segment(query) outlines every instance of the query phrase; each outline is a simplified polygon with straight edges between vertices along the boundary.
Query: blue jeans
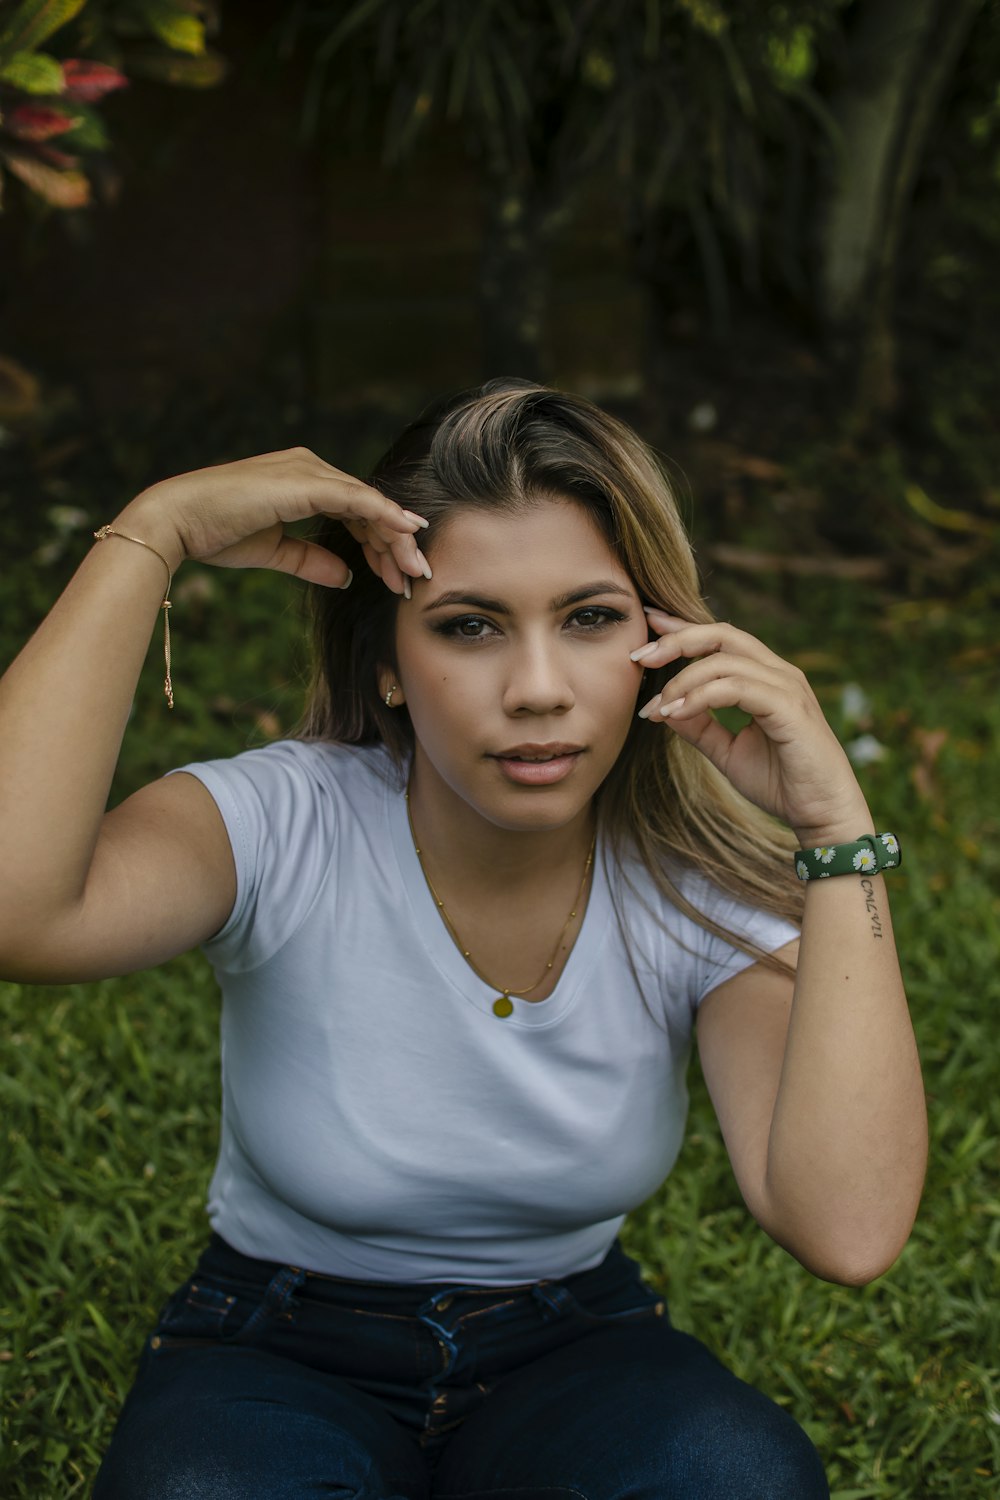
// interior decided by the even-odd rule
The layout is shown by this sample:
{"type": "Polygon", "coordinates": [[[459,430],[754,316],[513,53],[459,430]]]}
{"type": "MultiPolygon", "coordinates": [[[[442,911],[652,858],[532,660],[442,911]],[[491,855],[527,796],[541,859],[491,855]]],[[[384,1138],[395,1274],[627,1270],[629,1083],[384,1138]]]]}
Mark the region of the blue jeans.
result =
{"type": "Polygon", "coordinates": [[[376,1500],[785,1500],[828,1500],[829,1491],[816,1450],[788,1413],[726,1370],[699,1341],[672,1328],[664,1304],[642,1281],[639,1268],[616,1241],[601,1266],[560,1280],[489,1289],[446,1284],[390,1284],[329,1277],[245,1257],[215,1235],[192,1277],[169,1298],[144,1354],[97,1481],[92,1500],[299,1500],[322,1496],[376,1500]]]}

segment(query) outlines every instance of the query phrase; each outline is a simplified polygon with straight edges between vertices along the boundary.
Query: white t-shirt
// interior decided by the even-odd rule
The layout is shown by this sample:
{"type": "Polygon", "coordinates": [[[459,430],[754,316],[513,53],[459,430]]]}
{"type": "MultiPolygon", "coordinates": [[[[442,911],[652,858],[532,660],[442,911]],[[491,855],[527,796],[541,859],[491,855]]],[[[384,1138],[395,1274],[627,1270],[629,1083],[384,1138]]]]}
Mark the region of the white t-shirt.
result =
{"type": "MultiPolygon", "coordinates": [[[[685,1078],[694,1014],[703,995],[752,961],[664,904],[641,867],[631,867],[652,907],[668,919],[668,935],[632,897],[626,907],[636,967],[654,1022],[636,987],[610,897],[614,872],[599,839],[591,892],[579,935],[552,995],[536,1003],[513,998],[513,1015],[500,1020],[491,1007],[498,993],[477,977],[451,939],[426,883],[412,843],[401,782],[384,749],[286,741],[234,757],[180,768],[200,779],[216,801],[229,833],[237,870],[237,901],[224,927],[204,947],[222,988],[223,1101],[220,1149],[207,1203],[211,1225],[242,1253],[351,1279],[498,1286],[565,1276],[600,1264],[628,1213],[661,1186],[679,1152],[687,1108],[685,1078]]],[[[791,924],[743,905],[691,873],[683,887],[692,903],[771,952],[798,934],[791,924]]]]}

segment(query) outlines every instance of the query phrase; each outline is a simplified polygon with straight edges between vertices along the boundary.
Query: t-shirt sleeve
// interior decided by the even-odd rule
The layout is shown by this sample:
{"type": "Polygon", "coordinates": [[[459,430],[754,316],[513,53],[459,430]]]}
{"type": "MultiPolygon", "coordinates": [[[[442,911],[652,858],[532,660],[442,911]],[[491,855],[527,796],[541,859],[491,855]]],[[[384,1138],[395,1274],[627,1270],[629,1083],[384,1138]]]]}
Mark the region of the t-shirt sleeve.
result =
{"type": "MultiPolygon", "coordinates": [[[[701,912],[727,930],[740,935],[766,953],[774,952],[800,935],[800,929],[787,919],[751,906],[723,891],[702,876],[692,876],[682,882],[683,893],[701,912]]],[[[690,931],[696,933],[694,962],[690,976],[689,1002],[695,1010],[708,993],[755,962],[755,958],[718,936],[692,924],[690,931]]]]}
{"type": "Polygon", "coordinates": [[[273,956],[305,921],[332,866],[332,842],[336,835],[335,806],[311,762],[310,747],[296,742],[281,742],[230,758],[190,764],[176,769],[199,779],[217,804],[229,837],[235,863],[237,891],[234,906],[224,926],[201,946],[214,966],[234,973],[256,968],[273,956]]]}

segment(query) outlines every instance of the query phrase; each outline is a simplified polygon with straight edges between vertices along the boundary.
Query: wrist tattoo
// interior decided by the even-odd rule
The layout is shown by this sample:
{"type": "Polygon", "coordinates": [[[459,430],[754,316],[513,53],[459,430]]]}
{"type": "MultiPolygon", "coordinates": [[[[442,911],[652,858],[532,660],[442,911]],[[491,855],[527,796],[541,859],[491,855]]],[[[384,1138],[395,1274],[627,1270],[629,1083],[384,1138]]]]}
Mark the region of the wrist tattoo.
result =
{"type": "Polygon", "coordinates": [[[866,877],[861,879],[861,886],[864,893],[866,909],[871,923],[873,938],[878,939],[883,939],[883,930],[874,895],[873,881],[866,877]]]}

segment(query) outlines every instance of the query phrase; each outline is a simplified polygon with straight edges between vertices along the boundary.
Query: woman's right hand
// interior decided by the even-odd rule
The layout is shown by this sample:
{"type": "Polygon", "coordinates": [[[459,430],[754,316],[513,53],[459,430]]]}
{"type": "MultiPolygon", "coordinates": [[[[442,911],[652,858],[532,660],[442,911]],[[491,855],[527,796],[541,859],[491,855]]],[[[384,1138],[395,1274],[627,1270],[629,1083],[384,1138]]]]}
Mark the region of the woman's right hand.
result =
{"type": "Polygon", "coordinates": [[[349,570],[344,561],[322,546],[285,533],[284,524],[322,515],[342,522],[363,546],[367,562],[393,592],[404,593],[406,576],[427,576],[429,570],[414,536],[426,523],[360,480],[333,467],[302,446],[192,471],[155,483],[126,506],[115,521],[163,551],[173,571],[185,557],[216,566],[238,568],[261,567],[289,573],[311,583],[343,588],[349,581],[349,570]]]}

